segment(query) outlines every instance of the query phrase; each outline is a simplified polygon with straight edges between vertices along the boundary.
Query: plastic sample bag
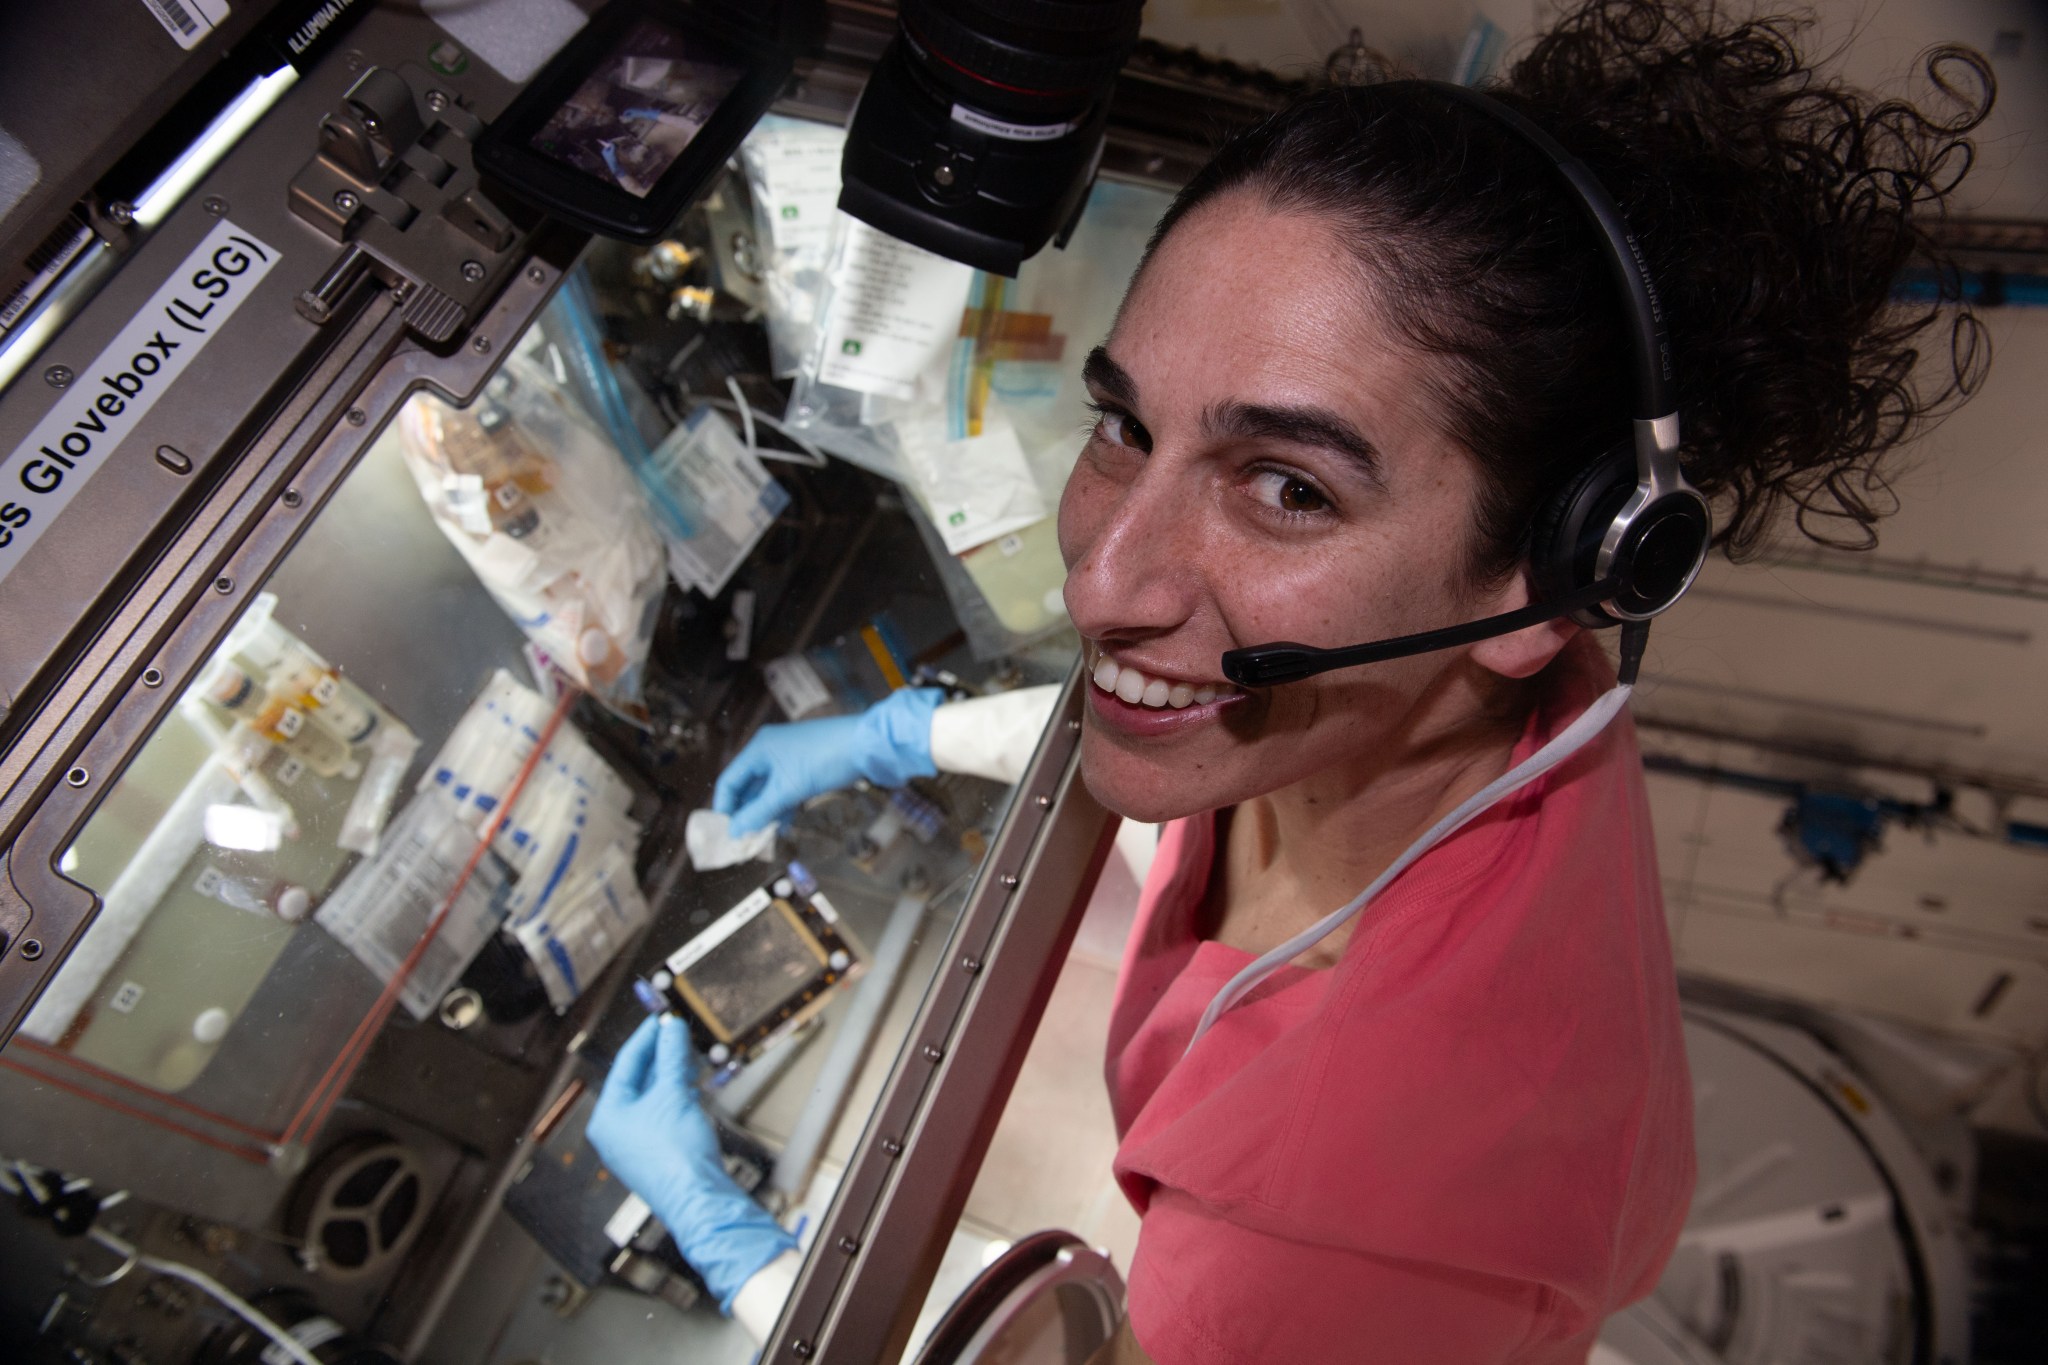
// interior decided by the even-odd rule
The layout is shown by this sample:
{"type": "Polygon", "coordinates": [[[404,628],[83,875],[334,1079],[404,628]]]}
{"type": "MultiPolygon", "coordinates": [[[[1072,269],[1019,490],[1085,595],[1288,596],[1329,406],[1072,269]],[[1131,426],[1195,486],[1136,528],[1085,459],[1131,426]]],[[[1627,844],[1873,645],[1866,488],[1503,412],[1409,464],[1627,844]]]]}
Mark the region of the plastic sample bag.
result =
{"type": "Polygon", "coordinates": [[[670,573],[680,586],[696,588],[708,598],[716,598],[788,504],[789,495],[722,416],[707,406],[698,406],[649,455],[641,470],[642,485],[650,500],[665,545],[670,573]]]}
{"type": "MultiPolygon", "coordinates": [[[[629,814],[632,790],[566,721],[538,757],[434,940],[400,994],[412,1015],[424,1019],[500,926],[526,951],[556,1010],[567,1007],[648,921],[652,914],[632,875],[642,830],[629,814]]],[[[317,921],[388,982],[452,892],[481,835],[490,830],[537,745],[552,708],[545,698],[498,669],[427,767],[415,795],[387,830],[376,857],[359,864],[316,914],[317,921]]]]}
{"type": "Polygon", "coordinates": [[[793,377],[815,346],[816,324],[833,242],[845,133],[840,127],[771,115],[762,119],[742,145],[740,154],[756,214],[757,238],[768,246],[762,264],[772,368],[777,377],[793,377]]]}
{"type": "Polygon", "coordinates": [[[429,396],[417,396],[401,411],[400,428],[406,463],[438,525],[495,599],[532,641],[584,688],[621,716],[643,723],[642,675],[666,578],[663,548],[637,482],[612,441],[584,416],[545,370],[516,356],[469,409],[455,409],[429,396]]]}
{"type": "MultiPolygon", "coordinates": [[[[452,893],[475,847],[476,835],[461,818],[461,806],[446,793],[432,789],[418,793],[386,829],[376,857],[360,862],[317,910],[315,920],[384,981],[390,981],[452,893]]],[[[476,955],[503,915],[497,904],[504,879],[503,869],[488,858],[479,861],[462,887],[434,940],[420,957],[398,997],[414,1019],[426,1018],[476,955]]]]}

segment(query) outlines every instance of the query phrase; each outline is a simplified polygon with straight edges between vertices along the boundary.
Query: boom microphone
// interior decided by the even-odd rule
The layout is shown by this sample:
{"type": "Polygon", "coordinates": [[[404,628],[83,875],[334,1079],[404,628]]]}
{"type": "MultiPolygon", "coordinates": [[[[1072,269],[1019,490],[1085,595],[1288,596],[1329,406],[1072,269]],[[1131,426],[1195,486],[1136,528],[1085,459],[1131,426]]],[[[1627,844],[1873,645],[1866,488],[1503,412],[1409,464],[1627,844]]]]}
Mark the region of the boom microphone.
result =
{"type": "Polygon", "coordinates": [[[1268,687],[1297,681],[1329,671],[1447,649],[1507,634],[1594,607],[1615,596],[1622,585],[1618,577],[1607,577],[1556,598],[1464,624],[1341,648],[1319,648],[1286,641],[1232,650],[1222,655],[1221,666],[1226,678],[1240,687],[1268,687]]]}

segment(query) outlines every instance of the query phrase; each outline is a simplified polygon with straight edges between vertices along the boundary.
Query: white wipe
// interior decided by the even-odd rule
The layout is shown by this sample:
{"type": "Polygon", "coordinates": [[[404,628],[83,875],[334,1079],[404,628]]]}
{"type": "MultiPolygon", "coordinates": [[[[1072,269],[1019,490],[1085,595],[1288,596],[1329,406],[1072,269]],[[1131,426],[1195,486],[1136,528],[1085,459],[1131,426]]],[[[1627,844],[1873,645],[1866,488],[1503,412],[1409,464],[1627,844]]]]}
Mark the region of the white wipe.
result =
{"type": "Polygon", "coordinates": [[[770,859],[774,850],[776,831],[772,825],[750,835],[734,837],[730,830],[730,816],[709,810],[695,810],[687,817],[685,835],[686,848],[694,868],[700,871],[716,870],[750,861],[770,859]]]}

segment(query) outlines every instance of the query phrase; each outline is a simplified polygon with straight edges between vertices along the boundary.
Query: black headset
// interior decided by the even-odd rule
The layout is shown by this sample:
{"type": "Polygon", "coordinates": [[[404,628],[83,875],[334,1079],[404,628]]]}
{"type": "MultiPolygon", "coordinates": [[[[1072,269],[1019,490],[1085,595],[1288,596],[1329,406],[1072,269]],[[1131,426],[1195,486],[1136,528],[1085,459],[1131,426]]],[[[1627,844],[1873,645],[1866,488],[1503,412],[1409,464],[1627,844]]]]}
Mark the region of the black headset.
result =
{"type": "Polygon", "coordinates": [[[1618,206],[1590,170],[1535,123],[1495,99],[1465,86],[1416,80],[1381,87],[1431,90],[1487,116],[1546,155],[1570,186],[1603,245],[1626,311],[1637,384],[1632,444],[1618,445],[1577,473],[1541,508],[1532,528],[1530,563],[1537,601],[1516,611],[1432,631],[1330,650],[1283,642],[1231,650],[1222,656],[1223,673],[1238,686],[1266,688],[1328,671],[1464,645],[1563,617],[1589,627],[1623,626],[1620,683],[1634,683],[1652,619],[1675,604],[1700,573],[1712,540],[1712,522],[1707,500],[1686,480],[1679,461],[1680,438],[1670,341],[1642,253],[1618,206]]]}

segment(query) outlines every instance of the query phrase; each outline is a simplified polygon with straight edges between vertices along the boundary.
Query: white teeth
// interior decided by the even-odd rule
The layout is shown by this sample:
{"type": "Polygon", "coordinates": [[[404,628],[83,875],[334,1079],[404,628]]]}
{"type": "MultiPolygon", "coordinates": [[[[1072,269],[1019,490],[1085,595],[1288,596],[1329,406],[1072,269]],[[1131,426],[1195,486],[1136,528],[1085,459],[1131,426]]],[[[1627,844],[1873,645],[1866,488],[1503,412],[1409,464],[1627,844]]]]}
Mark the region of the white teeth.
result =
{"type": "Polygon", "coordinates": [[[1222,696],[1232,695],[1231,691],[1212,684],[1196,685],[1151,677],[1136,669],[1121,666],[1105,654],[1100,657],[1090,676],[1095,686],[1101,690],[1113,693],[1125,702],[1153,708],[1184,708],[1192,704],[1207,704],[1222,696]]]}

